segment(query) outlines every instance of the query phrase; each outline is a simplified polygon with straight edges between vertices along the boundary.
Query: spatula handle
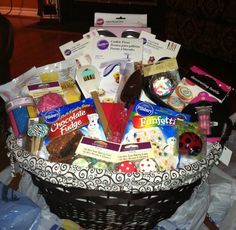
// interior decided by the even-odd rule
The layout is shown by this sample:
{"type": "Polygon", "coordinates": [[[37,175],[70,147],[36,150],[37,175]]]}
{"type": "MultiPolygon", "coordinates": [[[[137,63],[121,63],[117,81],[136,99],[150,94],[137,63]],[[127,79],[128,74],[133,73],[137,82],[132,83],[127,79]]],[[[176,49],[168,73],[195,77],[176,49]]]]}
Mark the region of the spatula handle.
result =
{"type": "Polygon", "coordinates": [[[102,126],[105,134],[107,138],[107,139],[112,136],[112,133],[108,123],[108,121],[101,104],[99,99],[98,94],[96,90],[92,91],[90,93],[93,99],[99,116],[101,123],[102,126]]]}

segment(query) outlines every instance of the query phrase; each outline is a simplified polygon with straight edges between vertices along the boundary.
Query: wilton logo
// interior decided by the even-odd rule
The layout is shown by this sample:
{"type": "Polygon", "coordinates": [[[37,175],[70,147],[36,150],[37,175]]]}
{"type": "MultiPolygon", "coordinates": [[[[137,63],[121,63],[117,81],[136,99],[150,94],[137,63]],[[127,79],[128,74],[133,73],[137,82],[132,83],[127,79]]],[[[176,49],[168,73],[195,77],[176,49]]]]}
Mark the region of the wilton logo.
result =
{"type": "Polygon", "coordinates": [[[146,103],[142,102],[141,103],[137,105],[136,110],[137,113],[142,116],[148,116],[152,115],[154,110],[151,104],[146,103]]]}
{"type": "Polygon", "coordinates": [[[102,50],[104,50],[108,48],[109,44],[110,43],[106,40],[99,40],[97,44],[97,47],[102,50]]]}
{"type": "Polygon", "coordinates": [[[104,23],[104,19],[102,18],[98,18],[96,22],[97,25],[103,25],[104,23]]]}
{"type": "Polygon", "coordinates": [[[147,43],[147,39],[143,37],[142,40],[143,38],[143,44],[146,44],[147,43]]]}
{"type": "Polygon", "coordinates": [[[66,49],[64,52],[65,55],[68,56],[71,54],[71,50],[70,49],[66,49]]]}

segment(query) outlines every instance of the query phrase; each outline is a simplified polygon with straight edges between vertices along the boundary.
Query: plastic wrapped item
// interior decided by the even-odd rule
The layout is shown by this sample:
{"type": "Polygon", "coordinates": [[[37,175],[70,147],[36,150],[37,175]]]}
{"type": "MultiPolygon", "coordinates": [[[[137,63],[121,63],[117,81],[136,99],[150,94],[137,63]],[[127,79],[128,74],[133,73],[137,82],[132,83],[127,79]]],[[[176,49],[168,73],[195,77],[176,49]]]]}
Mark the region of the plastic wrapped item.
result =
{"type": "Polygon", "coordinates": [[[39,225],[37,230],[46,230],[44,229],[53,230],[80,230],[82,229],[79,225],[72,221],[67,219],[61,219],[56,215],[50,212],[49,208],[44,199],[43,196],[38,193],[38,187],[33,184],[31,177],[27,172],[24,172],[24,173],[19,184],[19,191],[20,191],[27,196],[35,203],[41,208],[41,216],[39,225]]]}
{"type": "MultiPolygon", "coordinates": [[[[14,192],[13,194],[19,196],[16,194],[21,194],[25,200],[29,200],[33,207],[37,207],[38,212],[38,216],[35,220],[32,226],[26,224],[31,221],[29,217],[26,221],[22,215],[18,223],[14,222],[10,225],[4,225],[5,223],[2,219],[1,212],[3,212],[1,200],[0,203],[0,229],[3,230],[13,229],[18,230],[18,229],[37,230],[80,230],[82,229],[79,225],[72,221],[67,219],[61,219],[54,214],[50,212],[49,208],[44,199],[43,196],[38,193],[38,187],[33,184],[30,174],[26,172],[24,172],[19,183],[18,192],[14,192]],[[21,220],[24,225],[19,225],[21,220]]],[[[11,174],[11,168],[7,167],[2,171],[0,173],[0,180],[5,184],[9,184],[12,179],[11,174]]],[[[18,173],[20,169],[16,166],[18,166],[16,163],[15,168],[18,173]]],[[[2,191],[1,187],[2,185],[0,181],[0,198],[2,191]]],[[[30,213],[31,209],[26,212],[30,213]]],[[[11,195],[10,191],[7,193],[11,195]]]]}
{"type": "Polygon", "coordinates": [[[66,60],[50,64],[37,68],[38,72],[43,83],[48,83],[53,81],[57,81],[59,82],[63,92],[63,98],[66,103],[67,104],[75,102],[80,100],[81,98],[81,93],[75,83],[76,65],[76,64],[75,60],[71,59],[72,60],[66,60]]]}
{"type": "Polygon", "coordinates": [[[232,205],[231,206],[231,207],[227,213],[226,217],[224,219],[220,225],[220,229],[234,230],[236,226],[235,211],[236,213],[236,201],[234,201],[232,205]]]}
{"type": "Polygon", "coordinates": [[[178,208],[174,215],[173,215],[168,219],[162,221],[158,223],[156,227],[152,230],[174,230],[178,229],[191,230],[195,230],[200,229],[201,226],[205,218],[208,208],[210,200],[209,191],[209,186],[206,182],[199,190],[195,190],[190,199],[183,204],[183,205],[178,208]]]}
{"type": "MultiPolygon", "coordinates": [[[[234,218],[230,220],[229,219],[227,215],[231,215],[230,213],[234,208],[235,210],[236,190],[236,181],[235,179],[231,177],[223,171],[216,167],[214,167],[212,171],[212,173],[209,178],[210,188],[211,194],[210,192],[211,200],[210,205],[208,211],[208,213],[212,219],[218,226],[226,226],[226,218],[227,218],[229,222],[227,223],[228,227],[230,225],[234,225],[234,229],[236,228],[236,224],[234,218]]],[[[228,228],[223,228],[223,227],[220,229],[226,229],[228,230],[228,228]]]]}
{"type": "Polygon", "coordinates": [[[0,198],[1,196],[0,203],[0,225],[2,230],[12,229],[13,230],[24,229],[33,230],[37,230],[39,225],[40,219],[40,208],[27,197],[21,193],[13,190],[0,182],[0,198]]]}
{"type": "Polygon", "coordinates": [[[153,230],[174,230],[178,229],[191,230],[205,230],[207,229],[203,223],[203,222],[207,213],[220,230],[232,230],[236,229],[236,221],[235,217],[236,205],[235,197],[236,193],[235,179],[234,179],[224,172],[217,167],[213,167],[213,168],[209,177],[209,183],[206,183],[192,194],[191,198],[178,208],[174,215],[167,219],[160,222],[153,230]]]}
{"type": "Polygon", "coordinates": [[[43,112],[49,111],[62,106],[66,104],[65,103],[60,95],[56,93],[54,93],[50,92],[42,96],[39,100],[37,104],[37,107],[40,113],[43,112]]]}
{"type": "Polygon", "coordinates": [[[34,118],[38,115],[37,114],[36,108],[32,97],[26,96],[22,97],[18,97],[13,99],[6,103],[6,109],[8,113],[8,114],[15,137],[21,137],[25,136],[27,131],[28,125],[28,119],[30,118],[34,118]]]}
{"type": "Polygon", "coordinates": [[[28,92],[27,85],[32,84],[41,83],[39,75],[38,76],[36,67],[34,67],[29,70],[11,81],[5,84],[0,86],[0,95],[3,99],[6,103],[7,102],[17,97],[22,96],[27,96],[28,94],[28,92]]]}
{"type": "Polygon", "coordinates": [[[229,137],[227,142],[225,143],[226,147],[230,149],[233,153],[231,157],[231,159],[229,165],[227,166],[223,164],[220,164],[219,167],[220,168],[226,173],[235,178],[236,178],[236,144],[235,139],[236,141],[236,130],[232,130],[231,135],[229,137]]]}

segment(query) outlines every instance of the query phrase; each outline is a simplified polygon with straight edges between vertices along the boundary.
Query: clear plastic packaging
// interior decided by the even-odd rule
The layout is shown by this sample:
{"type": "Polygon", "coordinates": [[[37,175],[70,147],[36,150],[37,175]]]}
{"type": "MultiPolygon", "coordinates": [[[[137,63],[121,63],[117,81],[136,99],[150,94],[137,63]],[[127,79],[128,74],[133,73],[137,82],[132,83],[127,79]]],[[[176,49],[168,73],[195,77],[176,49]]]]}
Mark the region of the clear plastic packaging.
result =
{"type": "Polygon", "coordinates": [[[24,96],[22,97],[18,97],[13,99],[6,103],[6,108],[12,128],[14,134],[16,138],[22,137],[25,136],[28,128],[28,122],[29,118],[32,118],[37,117],[37,111],[34,102],[33,98],[28,96],[24,96]]]}

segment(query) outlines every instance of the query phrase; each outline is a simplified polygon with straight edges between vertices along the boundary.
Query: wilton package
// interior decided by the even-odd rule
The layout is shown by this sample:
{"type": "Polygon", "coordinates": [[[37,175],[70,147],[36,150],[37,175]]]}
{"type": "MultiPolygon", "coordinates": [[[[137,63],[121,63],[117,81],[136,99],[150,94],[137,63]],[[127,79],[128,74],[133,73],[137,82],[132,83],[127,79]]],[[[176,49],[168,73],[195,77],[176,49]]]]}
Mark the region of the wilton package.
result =
{"type": "Polygon", "coordinates": [[[131,75],[136,69],[140,69],[142,65],[142,39],[120,38],[115,38],[107,37],[101,38],[96,36],[93,40],[93,49],[92,64],[100,71],[101,81],[99,87],[99,97],[102,102],[118,102],[120,99],[120,94],[126,82],[131,75]]]}
{"type": "Polygon", "coordinates": [[[63,97],[65,101],[67,104],[75,102],[80,100],[81,98],[81,93],[78,88],[75,82],[76,70],[76,61],[71,59],[72,60],[66,60],[54,63],[37,68],[37,70],[41,79],[42,83],[59,82],[62,91],[63,97]]]}
{"type": "Polygon", "coordinates": [[[94,16],[94,26],[114,26],[118,27],[123,26],[127,27],[131,26],[132,27],[146,27],[147,25],[147,15],[145,14],[124,14],[108,13],[104,13],[96,12],[94,16]]]}
{"type": "Polygon", "coordinates": [[[146,142],[133,144],[120,144],[112,142],[98,140],[86,137],[83,137],[80,142],[78,146],[76,152],[74,165],[78,163],[78,158],[85,158],[89,163],[90,167],[98,167],[98,162],[102,162],[108,164],[111,170],[115,164],[126,161],[136,162],[141,160],[145,158],[149,158],[154,157],[154,152],[152,151],[152,147],[150,142],[146,142]]]}
{"type": "Polygon", "coordinates": [[[158,62],[152,65],[144,66],[143,70],[144,74],[145,78],[146,77],[144,90],[148,97],[153,101],[157,103],[157,104],[161,102],[166,103],[169,97],[172,93],[180,81],[180,78],[176,58],[172,58],[170,59],[166,59],[158,62]]]}
{"type": "Polygon", "coordinates": [[[170,148],[174,146],[169,145],[165,147],[166,151],[164,156],[157,150],[157,146],[150,142],[143,142],[135,143],[121,144],[110,142],[98,140],[86,137],[82,137],[82,138],[76,150],[76,154],[72,160],[72,164],[80,167],[91,168],[97,168],[105,170],[114,170],[118,172],[128,173],[137,172],[147,172],[163,170],[167,170],[176,168],[178,163],[178,156],[171,155],[170,148]]]}
{"type": "Polygon", "coordinates": [[[180,47],[180,45],[174,42],[168,40],[164,42],[164,41],[159,40],[154,37],[153,34],[145,33],[141,33],[139,38],[142,38],[143,40],[143,65],[151,65],[159,61],[164,59],[177,57],[180,47]]]}
{"type": "Polygon", "coordinates": [[[75,42],[73,42],[71,41],[59,47],[60,50],[64,58],[65,59],[69,59],[74,60],[78,57],[84,56],[85,58],[86,56],[89,61],[91,57],[91,40],[86,37],[83,38],[75,42]]]}
{"type": "Polygon", "coordinates": [[[94,27],[90,27],[90,31],[96,30],[99,36],[104,37],[114,37],[131,38],[139,38],[140,34],[142,31],[151,32],[151,29],[148,27],[127,27],[107,26],[98,26],[94,27]]]}

